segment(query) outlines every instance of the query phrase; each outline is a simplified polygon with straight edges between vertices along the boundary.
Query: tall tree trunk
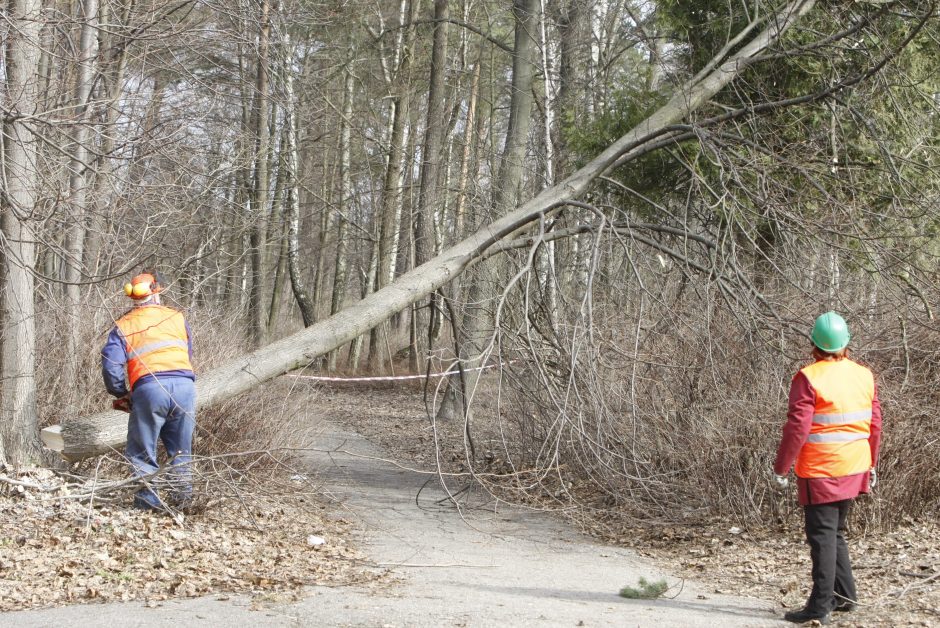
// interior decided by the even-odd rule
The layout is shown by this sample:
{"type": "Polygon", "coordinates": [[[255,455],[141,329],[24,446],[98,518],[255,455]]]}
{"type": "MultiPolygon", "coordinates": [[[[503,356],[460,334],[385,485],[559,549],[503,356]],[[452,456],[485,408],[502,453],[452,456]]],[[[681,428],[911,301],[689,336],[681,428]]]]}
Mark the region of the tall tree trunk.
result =
{"type": "Polygon", "coordinates": [[[476,110],[479,91],[482,57],[474,66],[467,112],[464,130],[460,170],[457,188],[457,199],[455,209],[454,233],[452,242],[461,240],[466,234],[466,204],[467,190],[474,145],[476,141],[476,110]]]}
{"type": "MultiPolygon", "coordinates": [[[[513,13],[516,21],[509,122],[494,192],[494,214],[498,219],[516,205],[521,187],[526,145],[531,122],[536,46],[534,36],[538,31],[539,0],[514,0],[513,13]]],[[[480,373],[477,369],[485,356],[481,355],[493,331],[494,322],[487,302],[496,297],[492,286],[501,285],[499,268],[493,268],[494,264],[486,264],[480,270],[480,275],[469,287],[467,303],[474,309],[466,315],[459,358],[464,362],[465,375],[462,389],[456,378],[451,378],[448,391],[439,411],[441,419],[469,416],[469,401],[463,395],[472,396],[480,373]]]]}
{"type": "MultiPolygon", "coordinates": [[[[565,121],[581,120],[587,113],[578,88],[586,83],[590,54],[588,19],[591,14],[590,7],[584,5],[581,0],[560,0],[556,20],[560,36],[557,109],[565,121]]],[[[558,247],[558,255],[563,265],[559,273],[563,292],[578,287],[578,264],[583,261],[583,251],[590,246],[590,233],[561,241],[558,247]]],[[[569,124],[558,124],[551,136],[554,146],[555,174],[563,177],[570,173],[569,124]]]]}
{"type": "MultiPolygon", "coordinates": [[[[116,196],[115,187],[111,180],[117,169],[117,159],[112,156],[115,146],[115,130],[121,111],[119,104],[124,88],[123,83],[126,69],[129,45],[118,35],[110,32],[102,32],[100,47],[105,50],[112,49],[118,51],[110,63],[110,71],[102,72],[103,83],[102,91],[107,93],[107,101],[102,108],[104,109],[101,138],[100,156],[94,183],[95,209],[89,223],[84,250],[84,259],[83,264],[85,272],[94,277],[102,275],[101,260],[101,252],[106,230],[108,209],[113,203],[116,196]]],[[[101,18],[99,22],[112,23],[111,2],[105,2],[101,7],[101,18]]],[[[128,24],[133,3],[127,2],[118,23],[123,27],[128,24]]],[[[99,328],[99,322],[96,318],[95,329],[99,328]]]]}
{"type": "MultiPolygon", "coordinates": [[[[354,82],[352,71],[346,68],[343,93],[343,104],[340,125],[340,182],[339,217],[337,223],[336,257],[331,305],[331,314],[335,314],[343,308],[347,287],[347,278],[349,239],[347,218],[351,203],[353,190],[350,170],[351,164],[350,131],[354,82]]],[[[338,349],[329,353],[328,368],[331,372],[336,369],[338,349]]]]}
{"type": "MultiPolygon", "coordinates": [[[[287,262],[293,296],[300,310],[304,326],[308,327],[316,321],[315,301],[310,296],[300,263],[300,189],[299,182],[297,104],[294,91],[294,74],[289,62],[294,56],[292,52],[286,55],[288,61],[284,71],[286,105],[285,110],[285,170],[287,177],[286,213],[287,231],[287,262]]],[[[285,45],[286,50],[293,50],[289,45],[285,45]]],[[[286,34],[284,39],[289,43],[286,34]]]]}
{"type": "Polygon", "coordinates": [[[94,83],[97,51],[98,0],[81,0],[78,21],[82,24],[80,32],[78,70],[73,94],[74,104],[73,113],[74,125],[72,133],[73,148],[69,168],[69,200],[68,209],[72,223],[69,228],[65,247],[64,274],[68,332],[66,337],[67,357],[64,374],[64,388],[70,396],[62,402],[70,405],[75,402],[71,395],[76,388],[78,373],[83,314],[81,301],[84,252],[86,233],[86,213],[87,191],[90,181],[86,174],[89,164],[89,101],[94,83]]]}
{"type": "MultiPolygon", "coordinates": [[[[333,157],[329,151],[330,147],[326,147],[323,155],[324,173],[321,183],[321,192],[317,199],[321,207],[315,269],[313,299],[318,319],[324,310],[323,303],[325,299],[327,274],[326,270],[328,247],[330,243],[333,229],[335,212],[330,211],[330,206],[335,180],[335,168],[331,167],[333,163],[333,157]]],[[[329,303],[327,303],[325,311],[329,312],[329,303]]]]}
{"type": "MultiPolygon", "coordinates": [[[[555,184],[554,155],[552,136],[555,125],[555,81],[549,43],[546,32],[546,23],[547,17],[545,8],[546,0],[540,0],[539,27],[544,100],[544,116],[542,121],[544,150],[543,160],[544,168],[544,187],[551,187],[555,184]]],[[[541,289],[546,311],[552,326],[555,326],[558,303],[554,276],[556,244],[553,240],[542,245],[537,257],[537,279],[541,289]]]]}
{"type": "Polygon", "coordinates": [[[269,224],[268,242],[278,241],[277,255],[274,264],[274,277],[268,311],[266,327],[269,331],[275,328],[280,312],[286,276],[288,236],[285,221],[287,213],[286,206],[286,191],[288,176],[285,166],[284,150],[287,144],[288,130],[285,125],[281,132],[280,148],[277,152],[279,164],[272,203],[272,219],[269,224]]]}
{"type": "MultiPolygon", "coordinates": [[[[439,175],[444,137],[445,111],[444,84],[447,60],[447,46],[449,10],[449,0],[434,0],[434,25],[425,134],[422,148],[418,204],[415,223],[414,236],[415,266],[423,264],[434,256],[435,244],[434,217],[439,199],[439,175]]],[[[429,340],[434,334],[431,323],[437,318],[431,315],[437,305],[433,294],[426,308],[419,305],[414,312],[415,337],[409,349],[409,362],[412,373],[422,369],[424,356],[429,349],[429,340]]]]}
{"type": "Polygon", "coordinates": [[[269,57],[271,22],[271,0],[262,0],[258,41],[258,57],[251,128],[254,138],[254,148],[252,158],[255,164],[252,191],[249,197],[250,211],[253,223],[250,233],[251,272],[249,290],[249,313],[251,337],[256,347],[265,343],[267,331],[266,318],[263,303],[267,285],[266,274],[266,243],[269,184],[269,145],[270,139],[269,116],[269,57]]]}
{"type": "MultiPolygon", "coordinates": [[[[415,31],[414,25],[418,4],[417,0],[403,0],[400,23],[405,31],[396,51],[398,64],[391,88],[394,94],[390,104],[391,130],[389,137],[389,151],[383,189],[379,243],[379,254],[376,288],[381,289],[391,283],[395,274],[401,226],[402,206],[402,179],[408,132],[408,123],[410,115],[410,89],[408,75],[414,43],[415,31]]],[[[385,369],[388,345],[388,327],[384,324],[371,331],[368,360],[370,369],[374,372],[380,372],[385,369]]]]}
{"type": "Polygon", "coordinates": [[[37,143],[27,120],[36,113],[40,48],[41,0],[8,0],[6,19],[11,21],[6,43],[4,108],[8,113],[3,127],[2,148],[5,190],[0,196],[2,216],[3,248],[2,320],[3,334],[0,356],[0,452],[0,462],[8,461],[16,465],[24,464],[38,456],[41,450],[39,438],[35,374],[36,341],[34,292],[35,236],[30,216],[34,209],[39,175],[37,171],[37,143]]]}

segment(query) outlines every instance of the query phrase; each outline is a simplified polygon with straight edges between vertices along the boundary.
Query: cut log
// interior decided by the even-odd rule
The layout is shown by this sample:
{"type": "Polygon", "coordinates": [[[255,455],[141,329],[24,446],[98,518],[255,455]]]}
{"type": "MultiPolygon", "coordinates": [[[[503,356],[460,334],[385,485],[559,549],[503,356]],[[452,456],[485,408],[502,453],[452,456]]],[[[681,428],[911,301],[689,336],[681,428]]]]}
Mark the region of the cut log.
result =
{"type": "MultiPolygon", "coordinates": [[[[320,356],[345,344],[448,283],[485,255],[490,247],[520,230],[547,212],[556,211],[582,194],[590,184],[614,164],[621,165],[656,148],[671,135],[681,133],[672,127],[717,93],[746,67],[750,59],[762,51],[812,8],[814,0],[795,0],[780,13],[766,19],[767,27],[727,59],[719,58],[709,64],[712,70],[697,77],[682,88],[663,106],[574,174],[422,265],[404,275],[391,284],[325,320],[228,363],[199,377],[197,409],[212,406],[284,373],[306,366],[320,356]]],[[[122,447],[126,440],[127,413],[109,411],[66,421],[41,431],[43,442],[68,460],[74,461],[122,447]]]]}

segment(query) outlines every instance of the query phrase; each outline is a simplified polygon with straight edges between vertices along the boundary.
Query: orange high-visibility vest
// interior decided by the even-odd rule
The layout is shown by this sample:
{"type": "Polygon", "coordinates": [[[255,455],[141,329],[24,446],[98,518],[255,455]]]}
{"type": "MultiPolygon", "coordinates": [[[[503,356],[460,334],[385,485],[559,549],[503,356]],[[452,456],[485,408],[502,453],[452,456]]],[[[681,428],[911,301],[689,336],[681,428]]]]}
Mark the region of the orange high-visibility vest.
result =
{"type": "Polygon", "coordinates": [[[803,478],[842,477],[867,472],[873,466],[869,442],[872,407],[875,392],[873,375],[870,370],[846,358],[834,360],[821,360],[801,369],[816,392],[815,410],[809,435],[798,456],[795,467],[796,476],[803,478]]]}
{"type": "Polygon", "coordinates": [[[188,336],[182,314],[170,308],[156,305],[148,305],[133,309],[118,320],[116,324],[124,339],[128,358],[127,363],[128,386],[132,389],[136,381],[143,376],[167,371],[184,370],[192,371],[188,350],[188,336]]]}

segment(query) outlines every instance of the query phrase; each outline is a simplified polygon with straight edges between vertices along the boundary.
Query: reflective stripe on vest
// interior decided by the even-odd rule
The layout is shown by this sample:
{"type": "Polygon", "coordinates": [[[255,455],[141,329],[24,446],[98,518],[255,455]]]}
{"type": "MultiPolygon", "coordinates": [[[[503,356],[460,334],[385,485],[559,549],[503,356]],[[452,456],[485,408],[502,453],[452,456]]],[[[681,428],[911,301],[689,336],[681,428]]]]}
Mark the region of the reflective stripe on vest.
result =
{"type": "Polygon", "coordinates": [[[188,350],[188,343],[184,340],[163,340],[147,344],[141,347],[129,348],[129,350],[135,357],[139,357],[151,352],[156,351],[165,347],[174,346],[181,347],[188,350]]]}
{"type": "Polygon", "coordinates": [[[869,433],[819,433],[815,434],[811,433],[808,437],[807,442],[814,443],[826,443],[849,442],[869,438],[869,433]]]}
{"type": "Polygon", "coordinates": [[[813,423],[826,424],[846,424],[871,419],[872,413],[871,409],[853,412],[849,412],[840,414],[814,414],[813,423]]]}
{"type": "Polygon", "coordinates": [[[867,471],[871,466],[871,455],[869,443],[872,403],[874,396],[874,380],[870,370],[846,358],[836,360],[821,360],[800,370],[808,379],[816,394],[816,403],[810,433],[798,456],[795,469],[797,476],[805,478],[842,477],[867,471]]]}
{"type": "Polygon", "coordinates": [[[188,350],[188,336],[183,315],[170,308],[154,305],[148,305],[133,309],[115,323],[125,340],[125,348],[128,356],[127,367],[128,384],[131,389],[139,378],[147,375],[170,371],[192,371],[188,350]]]}

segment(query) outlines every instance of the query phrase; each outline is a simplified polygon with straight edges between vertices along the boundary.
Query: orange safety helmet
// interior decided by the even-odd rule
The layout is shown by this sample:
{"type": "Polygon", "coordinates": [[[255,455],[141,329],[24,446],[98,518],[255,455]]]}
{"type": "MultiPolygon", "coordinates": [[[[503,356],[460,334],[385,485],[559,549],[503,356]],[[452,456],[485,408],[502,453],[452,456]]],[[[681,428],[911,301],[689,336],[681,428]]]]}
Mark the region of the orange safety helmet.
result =
{"type": "Polygon", "coordinates": [[[162,291],[163,287],[158,274],[142,273],[133,278],[131,282],[124,284],[124,291],[127,296],[135,300],[143,299],[162,291]]]}

